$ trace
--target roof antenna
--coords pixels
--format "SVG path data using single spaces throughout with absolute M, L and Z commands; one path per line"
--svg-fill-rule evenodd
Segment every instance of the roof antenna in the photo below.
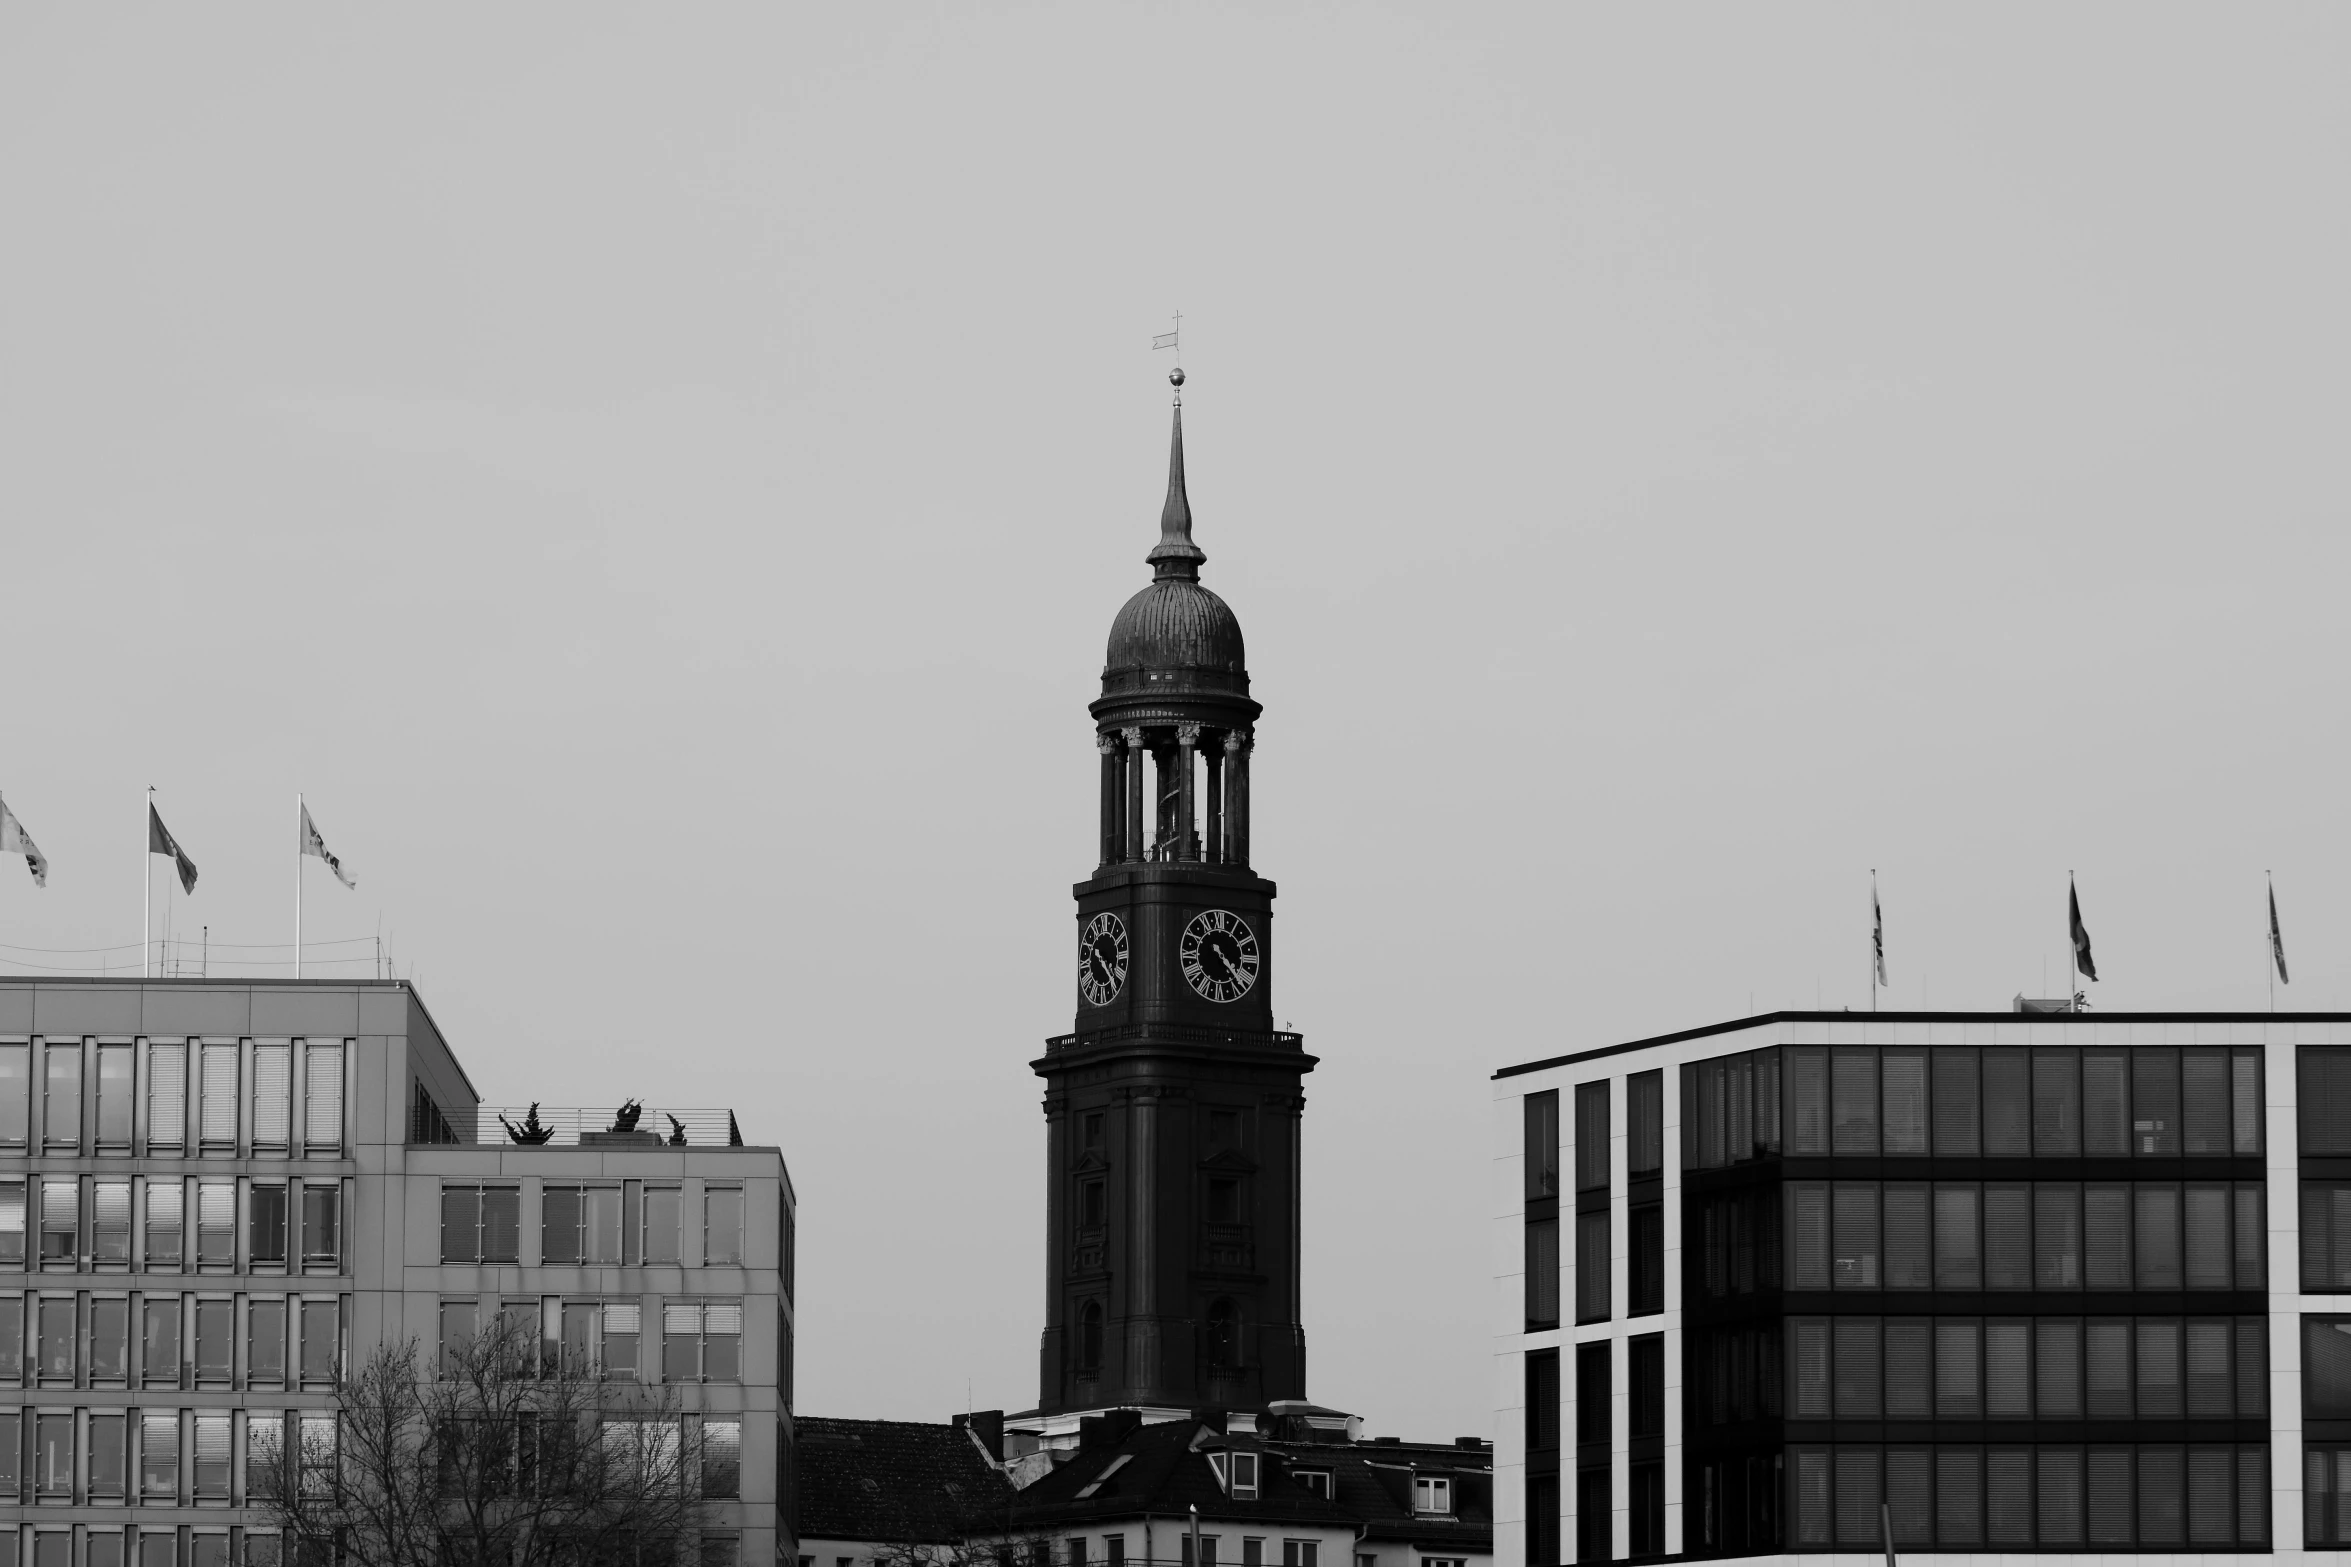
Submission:
M 1153 350 L 1174 349 L 1176 356 L 1176 367 L 1171 373 L 1169 379 L 1176 389 L 1175 404 L 1180 408 L 1181 390 L 1185 379 L 1181 364 L 1180 332 L 1181 316 L 1180 310 L 1174 313 L 1175 329 L 1168 333 L 1156 335 L 1153 340 Z

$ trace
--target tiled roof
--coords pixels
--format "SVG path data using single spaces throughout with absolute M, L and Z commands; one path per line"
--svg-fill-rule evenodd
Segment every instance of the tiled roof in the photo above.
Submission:
M 1002 1529 L 1014 1491 L 1004 1476 L 987 1462 L 969 1432 L 957 1425 L 799 1417 L 795 1422 L 798 1475 L 797 1533 L 803 1538 L 882 1543 L 947 1543 L 978 1531 Z

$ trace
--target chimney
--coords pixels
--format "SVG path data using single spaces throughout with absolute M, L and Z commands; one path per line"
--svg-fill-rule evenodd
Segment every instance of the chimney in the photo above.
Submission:
M 988 1410 L 956 1415 L 953 1422 L 954 1426 L 967 1428 L 983 1447 L 994 1461 L 1000 1464 L 1004 1461 L 1004 1415 L 1002 1410 Z

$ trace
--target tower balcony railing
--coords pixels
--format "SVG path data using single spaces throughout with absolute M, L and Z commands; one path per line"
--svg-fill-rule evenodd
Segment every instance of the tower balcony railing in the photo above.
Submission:
M 410 1142 L 513 1147 L 682 1147 L 703 1148 L 739 1146 L 744 1142 L 731 1108 L 634 1105 L 624 1107 L 482 1106 L 473 1111 L 452 1110 L 427 1131 L 412 1127 Z
M 1303 1035 L 1295 1032 L 1216 1028 L 1164 1023 L 1125 1023 L 1077 1033 L 1049 1037 L 1044 1044 L 1049 1053 L 1091 1045 L 1137 1039 L 1161 1040 L 1185 1043 L 1269 1045 L 1278 1049 L 1300 1049 L 1303 1044 Z

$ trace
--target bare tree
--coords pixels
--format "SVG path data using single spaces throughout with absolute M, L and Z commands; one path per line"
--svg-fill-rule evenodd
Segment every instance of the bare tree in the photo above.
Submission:
M 469 1342 L 449 1349 L 436 1375 L 421 1365 L 416 1342 L 379 1347 L 341 1386 L 338 1419 L 300 1421 L 293 1442 L 258 1447 L 249 1466 L 251 1496 L 279 1527 L 288 1565 L 355 1561 L 373 1567 L 688 1567 L 696 1561 L 702 1490 L 701 1444 L 670 1396 L 596 1378 L 591 1367 L 561 1363 L 530 1321 L 499 1317 Z

